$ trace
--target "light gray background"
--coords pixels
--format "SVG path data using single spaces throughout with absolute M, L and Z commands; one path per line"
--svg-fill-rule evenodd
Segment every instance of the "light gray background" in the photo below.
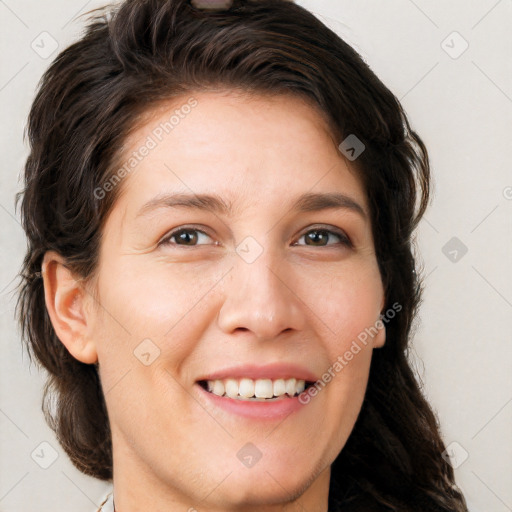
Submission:
M 419 251 L 427 278 L 420 324 L 414 340 L 414 359 L 428 396 L 439 416 L 445 441 L 451 448 L 456 477 L 468 500 L 471 512 L 504 512 L 512 510 L 512 442 L 511 438 L 512 396 L 511 348 L 512 288 L 512 178 L 510 150 L 512 119 L 512 0 L 451 1 L 395 0 L 385 2 L 354 0 L 302 0 L 297 2 L 313 12 L 357 49 L 380 78 L 401 100 L 414 126 L 429 148 L 435 181 L 435 198 L 417 233 Z M 23 357 L 14 316 L 14 283 L 25 249 L 24 236 L 14 209 L 14 195 L 20 188 L 18 178 L 28 151 L 22 136 L 37 82 L 54 56 L 80 34 L 84 24 L 74 16 L 103 5 L 103 1 L 65 0 L 38 2 L 31 0 L 0 0 L 1 42 L 0 95 L 1 112 L 0 235 L 1 245 L 0 290 L 1 374 L 0 413 L 0 512 L 86 512 L 95 511 L 108 486 L 84 475 L 74 469 L 44 422 L 40 407 L 43 376 Z M 31 46 L 34 40 L 42 52 L 51 48 L 49 36 L 39 35 L 46 30 L 58 43 L 59 49 L 45 60 Z M 59 456 L 46 471 L 35 462 L 51 462 L 51 449 L 41 442 L 48 442 Z M 457 31 L 470 45 L 459 57 L 464 42 L 452 32 Z M 459 247 L 445 246 L 455 236 Z M 468 249 L 462 256 L 461 243 Z

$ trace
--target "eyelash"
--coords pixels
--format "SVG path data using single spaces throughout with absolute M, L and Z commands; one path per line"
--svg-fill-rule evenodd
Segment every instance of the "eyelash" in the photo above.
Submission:
M 352 248 L 353 244 L 347 235 L 342 231 L 320 226 L 316 226 L 309 229 L 300 235 L 299 239 L 312 232 L 328 233 L 329 235 L 333 235 L 339 238 L 340 242 L 336 244 L 330 244 L 323 246 L 318 246 L 301 244 L 301 246 L 308 247 L 328 247 L 334 245 L 340 245 L 345 247 Z M 198 244 L 190 246 L 178 244 L 174 242 L 171 242 L 171 239 L 179 235 L 180 233 L 195 232 L 210 236 L 204 231 L 192 226 L 188 227 L 181 227 L 168 234 L 160 241 L 158 245 L 167 245 L 183 247 L 197 247 L 204 244 Z M 296 246 L 299 244 L 295 243 L 292 245 Z

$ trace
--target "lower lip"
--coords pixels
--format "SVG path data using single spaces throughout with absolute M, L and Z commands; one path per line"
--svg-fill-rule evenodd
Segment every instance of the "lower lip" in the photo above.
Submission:
M 298 396 L 291 398 L 290 397 L 269 401 L 259 401 L 239 400 L 226 397 L 222 397 L 206 391 L 202 386 L 196 384 L 202 394 L 216 406 L 226 411 L 246 418 L 275 420 L 282 419 L 299 410 L 305 406 L 299 402 Z

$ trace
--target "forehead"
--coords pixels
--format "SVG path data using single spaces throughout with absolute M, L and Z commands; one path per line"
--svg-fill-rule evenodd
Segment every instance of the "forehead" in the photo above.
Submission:
M 261 204 L 266 199 L 283 200 L 283 193 L 297 196 L 302 193 L 339 190 L 355 196 L 364 204 L 364 192 L 355 171 L 342 156 L 324 114 L 302 98 L 290 95 L 268 95 L 248 94 L 231 91 L 190 93 L 160 104 L 145 113 L 141 120 L 126 140 L 120 160 L 121 164 L 137 158 L 135 169 L 122 181 L 123 194 L 146 199 L 168 191 L 187 193 L 206 193 L 214 190 L 235 207 L 243 200 Z

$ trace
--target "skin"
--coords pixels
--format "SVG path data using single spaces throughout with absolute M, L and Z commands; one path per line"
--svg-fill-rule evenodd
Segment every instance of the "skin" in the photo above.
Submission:
M 320 377 L 366 328 L 374 325 L 384 306 L 384 294 L 374 250 L 366 194 L 357 176 L 340 153 L 319 111 L 297 97 L 248 96 L 231 91 L 194 93 L 198 105 L 122 180 L 122 191 L 105 223 L 97 271 L 87 282 L 73 276 L 57 253 L 46 253 L 43 269 L 47 306 L 57 334 L 73 356 L 86 363 L 98 363 L 113 435 L 115 503 L 119 511 L 291 511 L 326 512 L 331 465 L 347 440 L 362 405 L 373 349 L 385 344 L 384 328 L 306 405 L 283 420 L 247 419 L 216 407 L 199 390 L 195 380 L 218 369 L 246 363 L 263 365 L 277 361 L 299 364 Z M 139 215 L 141 208 L 159 194 L 175 192 L 216 194 L 235 204 L 231 216 L 192 209 L 155 208 Z M 296 213 L 290 207 L 294 198 L 305 192 L 334 192 L 347 194 L 367 213 L 366 217 L 348 208 Z M 168 119 L 189 97 L 182 97 L 152 110 L 125 142 L 126 157 L 139 148 L 159 123 Z M 254 262 L 248 264 L 235 249 L 249 235 L 264 249 Z M 242 465 L 236 454 L 249 441 L 263 454 L 251 469 Z M 151 339 L 150 353 L 157 358 L 147 367 L 133 353 L 144 339 Z M 191 225 L 205 233 L 190 232 L 188 246 L 168 236 L 178 228 Z M 314 243 L 314 228 L 334 230 L 321 241 Z M 346 246 L 335 232 L 344 232 L 354 246 Z

